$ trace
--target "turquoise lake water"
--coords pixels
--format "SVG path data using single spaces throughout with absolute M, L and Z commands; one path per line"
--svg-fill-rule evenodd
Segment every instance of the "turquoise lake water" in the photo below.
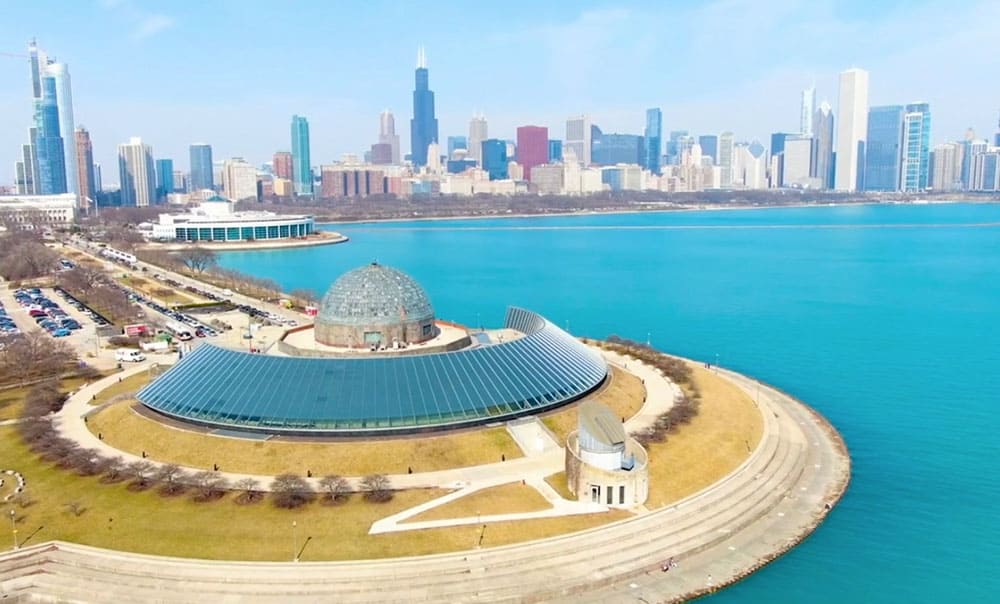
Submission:
M 665 351 L 722 364 L 778 386 L 818 408 L 844 435 L 853 458 L 853 480 L 846 497 L 811 538 L 772 565 L 711 599 L 718 602 L 983 602 L 1000 600 L 1000 516 L 994 511 L 1000 492 L 1000 205 L 867 206 L 342 225 L 335 228 L 352 238 L 348 244 L 284 251 L 227 252 L 222 265 L 277 280 L 287 290 L 308 286 L 322 293 L 340 273 L 374 260 L 406 270 L 426 287 L 439 317 L 471 325 L 498 325 L 508 304 L 536 310 L 575 334 L 602 338 L 612 334 L 646 341 Z

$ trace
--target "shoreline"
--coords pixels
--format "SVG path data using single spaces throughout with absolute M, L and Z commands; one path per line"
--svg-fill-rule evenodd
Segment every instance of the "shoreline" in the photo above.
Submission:
M 374 225 L 389 223 L 429 222 L 469 220 L 486 220 L 610 215 L 627 215 L 653 213 L 696 212 L 714 212 L 814 208 L 847 207 L 891 205 L 907 205 L 911 206 L 961 204 L 975 204 L 979 205 L 1000 204 L 1000 200 L 955 199 L 951 200 L 891 201 L 868 200 L 837 203 L 832 202 L 798 203 L 767 205 L 740 204 L 684 205 L 669 207 L 649 207 L 642 209 L 619 208 L 606 210 L 596 209 L 549 212 L 496 214 L 484 215 L 480 214 L 447 216 L 429 216 L 402 218 L 366 218 L 355 220 L 345 220 L 317 221 L 316 225 L 331 226 Z
M 224 243 L 208 243 L 192 242 L 199 247 L 214 251 L 241 251 L 287 249 L 338 244 L 348 242 L 350 238 L 338 232 L 324 230 L 319 232 L 330 234 L 327 236 L 321 236 L 314 239 L 301 240 L 301 239 L 254 242 Z M 189 243 L 148 243 L 140 249 L 169 251 L 170 252 L 180 251 L 193 246 Z
M 91 560 L 91 585 L 115 581 L 119 571 L 143 577 L 152 574 L 181 582 L 194 572 L 203 586 L 252 600 L 266 584 L 294 601 L 338 596 L 351 601 L 383 601 L 405 593 L 450 594 L 457 601 L 475 600 L 479 594 L 512 590 L 521 601 L 605 602 L 644 594 L 649 601 L 680 602 L 710 594 L 742 580 L 793 549 L 815 532 L 846 492 L 851 479 L 850 458 L 843 438 L 821 414 L 800 400 L 743 374 L 716 368 L 719 375 L 752 397 L 753 388 L 758 388 L 760 412 L 772 430 L 740 467 L 711 485 L 670 506 L 597 528 L 519 544 L 441 554 L 343 562 L 310 562 L 300 564 L 206 560 L 129 553 L 62 542 L 45 542 L 19 552 L 0 555 L 0 569 L 11 564 L 31 572 L 21 578 L 45 595 L 46 581 L 35 583 L 31 577 L 65 573 L 63 580 L 72 582 L 72 572 L 59 571 L 65 560 L 84 556 Z M 585 544 L 603 543 L 622 558 L 603 567 L 582 569 L 565 577 L 565 583 L 529 579 L 533 572 L 552 572 L 536 566 L 539 552 L 553 548 L 567 553 L 569 569 Z M 681 567 L 666 574 L 659 567 L 667 555 L 677 555 Z M 245 575 L 247 592 L 225 587 L 233 575 Z M 413 593 L 404 581 L 393 581 L 399 576 L 425 577 Z M 370 587 L 359 594 L 359 581 Z M 698 517 L 684 521 L 692 513 Z

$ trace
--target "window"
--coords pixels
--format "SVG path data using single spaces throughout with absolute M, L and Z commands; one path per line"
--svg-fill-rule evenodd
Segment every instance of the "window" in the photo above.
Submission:
M 279 231 L 277 226 L 268 226 L 267 229 L 267 237 L 271 239 L 275 239 L 279 237 Z
M 266 239 L 267 235 L 267 231 L 266 227 L 262 226 L 254 227 L 254 239 Z
M 198 228 L 198 239 L 205 241 L 211 240 L 211 228 Z
M 225 240 L 225 228 L 212 228 L 212 240 L 217 241 L 221 241 Z
M 241 239 L 246 240 L 251 240 L 254 238 L 253 233 L 253 227 L 243 227 L 241 230 Z
M 229 227 L 226 231 L 226 240 L 234 241 L 240 239 L 240 229 L 237 227 Z
M 613 499 L 614 491 L 613 486 L 610 486 L 605 489 L 606 491 L 606 503 L 609 505 L 613 504 Z
M 284 238 L 288 238 L 290 235 L 289 225 L 281 225 L 279 228 L 279 233 L 280 237 Z
M 626 486 L 623 485 L 619 486 L 619 504 L 624 504 L 625 502 L 625 487 Z

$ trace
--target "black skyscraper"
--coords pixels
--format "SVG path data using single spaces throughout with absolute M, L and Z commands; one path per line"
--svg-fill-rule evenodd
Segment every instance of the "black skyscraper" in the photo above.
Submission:
M 413 118 L 411 122 L 411 158 L 414 166 L 426 166 L 428 145 L 438 142 L 438 122 L 435 117 L 434 100 L 434 94 L 429 88 L 429 74 L 423 48 L 418 50 L 417 67 L 415 74 L 415 89 L 413 93 Z

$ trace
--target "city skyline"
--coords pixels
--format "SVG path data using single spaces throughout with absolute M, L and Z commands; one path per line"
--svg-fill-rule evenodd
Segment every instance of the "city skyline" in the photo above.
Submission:
M 766 140 L 772 131 L 798 131 L 802 89 L 816 85 L 816 102 L 829 101 L 837 111 L 837 73 L 856 63 L 872 73 L 870 105 L 927 101 L 935 111 L 932 145 L 957 139 L 971 125 L 980 137 L 992 138 L 1000 85 L 967 74 L 983 67 L 997 42 L 981 24 L 1000 9 L 988 3 L 957 16 L 934 3 L 881 7 L 810 5 L 790 1 L 760 24 L 735 31 L 734 44 L 786 29 L 789 24 L 852 35 L 850 46 L 819 39 L 793 59 L 781 56 L 766 39 L 755 61 L 743 61 L 736 70 L 711 53 L 700 53 L 695 66 L 680 53 L 652 78 L 649 70 L 664 63 L 659 48 L 686 41 L 700 48 L 709 24 L 728 31 L 735 16 L 755 9 L 738 1 L 693 8 L 583 5 L 576 13 L 548 6 L 525 17 L 478 23 L 484 30 L 471 51 L 443 33 L 442 11 L 431 6 L 424 14 L 411 7 L 388 5 L 381 11 L 341 7 L 362 21 L 376 20 L 389 35 L 376 54 L 347 49 L 335 67 L 336 79 L 358 78 L 367 85 L 345 88 L 303 78 L 290 47 L 238 48 L 250 55 L 235 64 L 228 48 L 192 72 L 177 34 L 208 36 L 203 19 L 228 11 L 211 6 L 170 15 L 155 15 L 132 1 L 106 1 L 57 8 L 68 16 L 104 19 L 93 26 L 105 32 L 90 49 L 78 32 L 43 17 L 51 5 L 15 6 L 7 10 L 16 29 L 38 35 L 40 45 L 72 68 L 76 122 L 90 130 L 96 161 L 106 166 L 116 160 L 116 146 L 138 135 L 181 169 L 192 141 L 212 143 L 216 158 L 245 157 L 256 166 L 268 161 L 276 150 L 287 149 L 287 116 L 304 114 L 311 122 L 314 165 L 338 160 L 345 153 L 360 155 L 372 145 L 381 110 L 388 108 L 401 120 L 411 119 L 413 52 L 425 45 L 433 77 L 441 139 L 467 133 L 471 115 L 480 111 L 490 123 L 490 135 L 513 140 L 518 126 L 532 123 L 547 127 L 554 138 L 561 138 L 569 116 L 585 114 L 605 131 L 642 133 L 646 108 L 662 107 L 664 131 L 684 129 L 696 136 L 732 131 L 736 141 Z M 0 76 L 13 83 L 0 92 L 0 133 L 0 182 L 13 182 L 13 164 L 29 124 L 27 65 L 17 56 L 0 59 Z M 945 85 L 933 84 L 912 68 L 914 59 L 941 52 L 941 43 L 959 52 L 964 61 L 939 73 Z M 344 39 L 322 36 L 298 42 L 304 52 L 319 58 L 340 53 L 358 35 L 347 31 Z M 650 24 L 678 16 L 687 17 L 674 42 L 653 37 Z M 260 79 L 257 61 L 264 49 L 284 65 L 274 78 Z M 278 31 L 290 21 L 265 6 L 252 13 Z M 953 23 L 962 36 L 932 34 L 927 24 Z M 534 70 L 521 72 L 512 57 L 535 52 Z M 240 23 L 234 18 L 211 31 L 213 38 Z M 784 33 L 788 45 L 805 36 L 805 30 Z M 23 41 L 1 51 L 23 56 Z M 173 85 L 163 86 L 163 73 L 178 73 Z M 281 86 L 293 76 L 310 86 Z M 400 148 L 410 149 L 407 127 Z M 616 65 L 611 75 L 600 68 L 605 63 Z M 490 54 L 504 48 L 503 60 Z M 471 21 L 475 13 L 456 17 Z

